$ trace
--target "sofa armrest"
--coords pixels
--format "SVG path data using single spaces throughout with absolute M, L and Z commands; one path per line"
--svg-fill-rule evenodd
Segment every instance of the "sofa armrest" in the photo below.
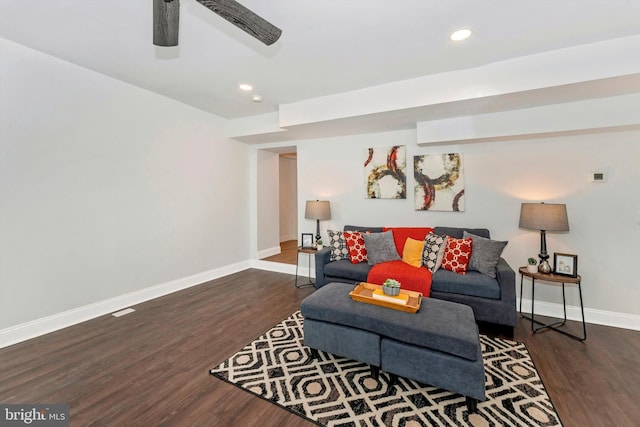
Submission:
M 330 248 L 326 247 L 316 252 L 315 257 L 315 275 L 316 281 L 315 286 L 316 290 L 325 285 L 324 266 L 330 262 Z
M 503 258 L 500 258 L 496 268 L 496 277 L 500 286 L 501 300 L 507 302 L 515 308 L 516 294 L 516 285 L 515 281 L 516 279 L 515 272 Z

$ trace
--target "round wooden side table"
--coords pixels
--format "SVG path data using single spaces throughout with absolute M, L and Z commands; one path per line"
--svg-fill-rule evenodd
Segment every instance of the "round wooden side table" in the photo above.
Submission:
M 520 297 L 520 303 L 519 310 L 523 318 L 531 321 L 532 333 L 535 333 L 543 329 L 551 329 L 577 340 L 582 341 L 586 340 L 586 327 L 581 287 L 581 275 L 574 277 L 550 273 L 548 274 L 536 272 L 531 274 L 525 266 L 519 268 L 519 272 L 521 276 Z M 535 301 L 535 284 L 536 280 L 558 283 L 562 284 L 563 309 L 564 317 L 561 321 L 545 324 L 535 319 L 534 309 Z M 564 330 L 558 328 L 566 324 L 567 318 L 567 314 L 565 292 L 565 283 L 572 284 L 576 284 L 579 292 L 582 321 L 583 336 L 581 337 L 570 333 Z M 530 318 L 522 313 L 522 301 L 523 281 L 524 277 L 530 278 L 532 282 L 531 315 Z M 543 325 L 535 328 L 534 324 Z

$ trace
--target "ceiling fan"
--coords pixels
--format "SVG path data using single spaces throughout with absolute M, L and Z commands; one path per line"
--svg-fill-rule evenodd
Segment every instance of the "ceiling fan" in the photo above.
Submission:
M 282 32 L 279 28 L 270 23 L 241 4 L 234 0 L 195 0 L 199 3 L 211 10 L 237 27 L 246 32 L 266 45 L 271 45 L 277 41 Z M 153 44 L 159 46 L 178 46 L 180 0 L 153 0 Z

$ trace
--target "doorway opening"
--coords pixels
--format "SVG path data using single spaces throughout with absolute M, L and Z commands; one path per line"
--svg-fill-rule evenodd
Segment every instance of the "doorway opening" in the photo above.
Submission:
M 266 150 L 258 150 L 258 171 L 257 175 L 258 199 L 258 257 L 260 260 L 296 265 L 298 240 L 297 234 L 298 226 L 297 175 L 297 155 L 295 147 L 282 148 Z

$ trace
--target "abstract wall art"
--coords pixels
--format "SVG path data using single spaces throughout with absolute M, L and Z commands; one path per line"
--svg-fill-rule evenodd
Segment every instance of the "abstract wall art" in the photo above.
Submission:
M 368 148 L 365 154 L 364 169 L 365 180 L 366 198 L 373 199 L 406 199 L 406 150 L 405 146 L 393 146 L 389 147 Z
M 415 210 L 448 211 L 464 211 L 464 181 L 463 158 L 462 154 L 456 153 L 436 154 L 414 156 L 415 202 Z

